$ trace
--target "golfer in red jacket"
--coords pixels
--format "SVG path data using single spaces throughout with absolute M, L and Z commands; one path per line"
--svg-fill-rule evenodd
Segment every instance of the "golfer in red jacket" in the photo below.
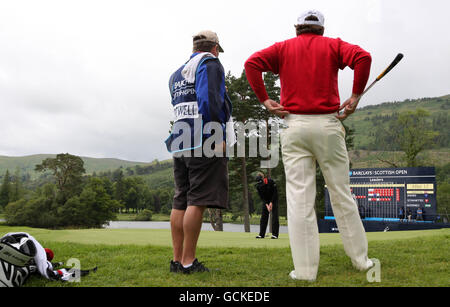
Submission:
M 341 122 L 355 111 L 358 104 L 358 96 L 363 92 L 369 78 L 371 63 L 371 55 L 358 46 L 347 43 L 340 39 L 324 37 L 324 17 L 319 11 L 312 10 L 304 13 L 299 17 L 296 27 L 297 37 L 273 45 L 252 55 L 245 64 L 247 78 L 261 103 L 271 112 L 286 119 L 287 129 L 281 133 L 282 150 L 286 176 L 286 188 L 288 208 L 288 227 L 293 260 L 295 269 L 290 275 L 292 279 L 307 280 L 316 280 L 319 262 L 319 232 L 314 208 L 316 193 L 316 161 L 322 170 L 330 194 L 333 210 L 346 252 L 356 269 L 365 270 L 374 265 L 367 255 L 368 251 L 367 238 L 355 203 L 352 198 L 349 182 L 349 160 L 345 140 L 345 130 Z M 338 71 L 348 67 L 354 70 L 353 94 L 341 105 L 338 89 Z M 279 75 L 281 84 L 281 103 L 269 99 L 261 73 L 269 71 Z

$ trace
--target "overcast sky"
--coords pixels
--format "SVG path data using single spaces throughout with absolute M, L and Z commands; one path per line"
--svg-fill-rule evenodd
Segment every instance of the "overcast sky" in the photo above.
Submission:
M 173 1 L 99 0 L 0 0 L 0 155 L 18 156 L 45 153 L 64 153 L 101 158 L 117 158 L 135 161 L 148 161 L 171 158 L 164 146 L 172 116 L 167 78 L 191 55 L 193 35 L 201 30 L 210 29 L 217 32 L 225 52 L 219 56 L 226 70 L 237 76 L 242 72 L 244 62 L 251 54 L 276 42 L 294 37 L 294 25 L 299 14 L 306 9 L 315 8 L 323 12 L 325 17 L 326 36 L 337 37 L 360 46 L 372 53 L 373 61 L 371 81 L 401 52 L 405 54 L 403 62 L 365 97 L 360 106 L 414 98 L 442 96 L 450 93 L 450 24 L 448 16 L 450 5 L 449 0 L 329 0 L 299 1 L 283 0 Z M 341 99 L 345 100 L 351 93 L 353 75 L 351 70 L 347 69 L 340 74 Z

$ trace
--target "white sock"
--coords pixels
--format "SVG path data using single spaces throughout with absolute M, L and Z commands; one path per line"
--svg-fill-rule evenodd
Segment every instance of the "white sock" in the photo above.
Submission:
M 184 265 L 182 266 L 186 269 L 192 266 L 194 264 L 192 263 L 191 264 L 184 266 Z

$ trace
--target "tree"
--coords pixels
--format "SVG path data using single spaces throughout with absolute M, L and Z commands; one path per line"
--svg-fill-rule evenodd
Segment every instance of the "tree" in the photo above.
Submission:
M 237 78 L 228 73 L 226 79 L 226 85 L 231 99 L 233 103 L 233 116 L 234 120 L 245 126 L 244 129 L 238 129 L 238 133 L 242 133 L 244 135 L 238 135 L 238 143 L 236 147 L 243 147 L 242 142 L 249 143 L 250 136 L 259 140 L 261 139 L 261 132 L 257 127 L 264 123 L 268 132 L 269 130 L 269 121 L 274 118 L 261 104 L 254 93 L 249 84 L 244 70 L 239 78 Z M 250 209 L 249 198 L 250 192 L 248 183 L 249 179 L 249 175 L 257 170 L 261 161 L 261 157 L 251 158 L 249 152 L 250 150 L 246 144 L 244 154 L 240 153 L 239 157 L 230 160 L 230 175 L 235 174 L 240 180 L 242 184 L 235 185 L 242 188 L 242 207 L 244 218 L 244 228 L 246 232 L 250 232 Z M 265 82 L 268 93 L 272 99 L 279 100 L 279 96 L 280 88 L 276 85 L 278 77 L 268 72 L 264 77 Z M 234 175 L 229 178 L 236 178 Z M 269 133 L 265 134 L 269 137 Z
M 420 162 L 418 158 L 419 154 L 425 150 L 433 147 L 439 136 L 439 132 L 433 130 L 432 123 L 429 112 L 419 108 L 414 111 L 408 111 L 400 113 L 395 113 L 391 116 L 386 117 L 386 122 L 380 123 L 379 127 L 376 131 L 375 136 L 375 141 L 378 147 L 377 149 L 393 151 L 399 150 L 404 153 L 403 159 L 406 167 L 415 167 L 419 166 Z M 392 166 L 397 167 L 399 166 L 397 162 L 387 161 L 377 158 L 380 160 Z
M 136 212 L 142 209 L 149 208 L 151 204 L 152 200 L 152 196 L 150 192 L 149 188 L 142 177 L 127 177 L 121 181 L 122 183 L 119 187 L 119 180 L 116 184 L 116 192 L 117 188 L 122 186 L 123 190 L 122 192 L 123 194 L 122 198 L 116 199 L 122 202 L 125 206 L 127 212 L 131 209 L 136 211 Z
M 396 134 L 396 140 L 400 145 L 403 152 L 404 150 L 407 167 L 417 167 L 418 165 L 417 157 L 420 152 L 432 146 L 434 139 L 440 134 L 430 129 L 430 125 L 427 120 L 430 115 L 428 111 L 421 109 L 417 109 L 415 112 L 411 111 L 406 112 L 399 115 L 397 126 L 400 133 Z
M 444 216 L 447 221 L 450 220 L 450 162 L 444 165 L 436 168 L 437 193 L 437 204 L 438 212 L 443 220 Z
M 432 129 L 435 131 L 439 131 L 440 133 L 436 140 L 435 145 L 436 148 L 442 148 L 442 147 L 446 148 L 450 147 L 450 119 L 448 110 L 434 115 L 432 123 Z
M 38 171 L 52 170 L 55 178 L 55 183 L 48 183 L 38 188 L 36 192 L 27 197 L 8 204 L 5 209 L 5 217 L 8 224 L 13 225 L 47 228 L 70 227 L 101 227 L 115 218 L 115 213 L 121 204 L 113 198 L 112 184 L 108 178 L 89 177 L 85 181 L 82 175 L 84 171 L 83 162 L 79 157 L 67 155 L 59 155 L 54 159 L 47 159 L 35 167 Z M 16 177 L 19 177 L 16 171 Z
M 446 181 L 448 182 L 438 183 L 437 188 L 437 201 L 438 209 L 441 215 L 446 217 L 447 221 L 450 220 L 450 182 Z
M 51 171 L 55 179 L 59 194 L 59 199 L 60 203 L 65 203 L 65 201 L 71 197 L 80 193 L 82 188 L 82 177 L 85 172 L 83 160 L 79 157 L 71 155 L 67 153 L 68 154 L 59 154 L 54 158 L 47 158 L 40 164 L 36 165 L 35 170 L 39 172 Z
M 239 78 L 234 77 L 230 73 L 227 75 L 226 82 L 228 92 L 233 103 L 233 117 L 235 121 L 246 124 L 250 121 L 254 121 L 254 119 L 259 113 L 257 109 L 261 107 L 249 85 L 244 70 Z M 230 162 L 230 169 L 238 169 L 237 174 L 240 175 L 242 190 L 242 206 L 244 217 L 244 228 L 245 232 L 250 232 L 249 206 L 248 193 L 249 192 L 248 185 L 247 162 L 247 151 L 244 156 L 232 159 Z M 238 136 L 238 145 L 242 146 L 240 138 Z M 248 134 L 252 132 L 250 130 L 244 139 L 246 142 Z
M 23 192 L 21 178 L 20 174 L 20 170 L 17 166 L 12 182 L 10 197 L 10 202 L 11 200 L 13 202 L 18 200 L 23 197 L 22 196 Z
M 9 172 L 9 170 L 7 170 L 3 179 L 3 182 L 0 191 L 0 206 L 1 208 L 5 208 L 8 203 L 10 202 L 11 186 L 11 180 Z
M 91 178 L 86 185 L 79 197 L 80 202 L 85 211 L 83 215 L 85 220 L 82 225 L 90 227 L 102 227 L 106 223 L 114 219 L 116 210 L 120 204 L 111 198 L 108 194 L 102 181 L 98 178 Z
M 343 124 L 346 134 L 345 139 L 347 150 L 349 151 L 353 149 L 354 149 L 355 145 L 354 144 L 354 137 L 355 129 L 348 126 L 347 126 L 344 121 L 342 124 Z
M 124 181 L 124 175 L 122 170 L 121 169 L 117 169 L 113 174 L 113 180 L 114 182 L 113 187 L 113 191 L 114 199 L 118 201 L 124 205 L 122 206 L 125 206 L 126 192 L 126 187 Z
M 161 209 L 161 202 L 160 198 L 158 194 L 158 191 L 157 191 L 152 195 L 153 197 L 153 208 L 155 213 L 160 213 L 162 208 Z
M 210 221 L 211 224 L 215 232 L 216 231 L 223 231 L 223 222 L 222 211 L 219 209 L 207 209 Z
M 133 187 L 131 187 L 128 191 L 126 195 L 125 201 L 125 205 L 128 212 L 129 209 L 135 209 L 136 213 L 137 212 L 138 206 L 138 194 L 135 188 Z

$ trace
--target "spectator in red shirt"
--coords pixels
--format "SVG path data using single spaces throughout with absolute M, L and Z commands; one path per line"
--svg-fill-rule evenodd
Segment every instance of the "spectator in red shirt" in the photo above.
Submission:
M 289 233 L 292 255 L 295 269 L 290 275 L 293 279 L 316 280 L 319 261 L 319 237 L 316 217 L 314 209 L 316 190 L 315 180 L 316 172 L 316 161 L 320 166 L 328 187 L 338 227 L 343 239 L 344 249 L 355 267 L 360 270 L 366 270 L 374 265 L 367 255 L 368 251 L 367 239 L 357 208 L 350 192 L 349 179 L 349 162 L 345 139 L 345 130 L 340 120 L 344 120 L 355 111 L 359 101 L 358 97 L 363 92 L 369 78 L 371 62 L 370 54 L 358 46 L 347 43 L 340 39 L 324 37 L 324 17 L 320 12 L 312 10 L 301 14 L 296 25 L 297 37 L 277 43 L 252 55 L 245 64 L 247 78 L 261 103 L 271 112 L 286 119 L 287 129 L 281 133 L 282 149 L 286 175 L 286 188 L 288 208 Z M 341 105 L 338 89 L 338 71 L 347 67 L 354 70 L 353 94 Z M 269 99 L 261 73 L 269 71 L 279 75 L 281 84 L 281 103 Z

